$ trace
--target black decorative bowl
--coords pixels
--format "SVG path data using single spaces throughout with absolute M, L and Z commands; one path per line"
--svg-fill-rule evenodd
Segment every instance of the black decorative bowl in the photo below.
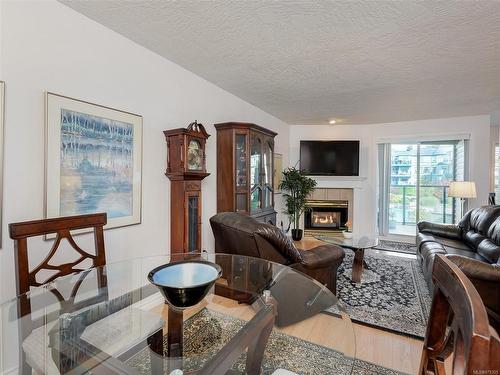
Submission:
M 222 270 L 219 265 L 207 261 L 197 260 L 187 260 L 166 264 L 158 267 L 149 272 L 148 278 L 151 283 L 157 286 L 167 302 L 174 307 L 181 309 L 196 305 L 204 298 L 217 279 L 222 275 Z

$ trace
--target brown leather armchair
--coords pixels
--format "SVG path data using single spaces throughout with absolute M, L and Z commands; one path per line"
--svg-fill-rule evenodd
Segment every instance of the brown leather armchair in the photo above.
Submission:
M 453 261 L 472 282 L 479 293 L 490 317 L 490 324 L 500 329 L 500 205 L 494 206 L 485 206 L 468 211 L 457 225 L 441 224 L 422 222 L 418 224 L 419 232 L 417 236 L 417 255 L 422 265 L 423 270 L 429 285 L 432 290 L 432 272 L 435 258 L 437 254 L 443 254 Z
M 291 240 L 286 236 L 275 226 L 259 222 L 248 216 L 230 212 L 216 214 L 209 220 L 215 237 L 215 252 L 241 255 L 264 259 L 289 266 L 302 272 L 317 280 L 322 284 L 327 286 L 332 292 L 336 294 L 336 280 L 337 270 L 345 255 L 344 251 L 341 247 L 334 245 L 322 245 L 306 251 L 297 249 Z

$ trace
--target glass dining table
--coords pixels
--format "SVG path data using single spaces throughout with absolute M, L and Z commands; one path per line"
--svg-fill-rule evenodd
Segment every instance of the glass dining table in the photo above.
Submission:
M 109 264 L 59 278 L 54 281 L 0 305 L 0 322 L 2 373 L 43 374 L 234 374 L 271 374 L 280 368 L 299 374 L 352 374 L 355 358 L 355 338 L 352 323 L 341 303 L 330 290 L 313 279 L 289 267 L 260 259 L 226 254 L 191 253 L 137 258 Z M 223 273 L 202 301 L 195 305 L 181 310 L 168 304 L 157 287 L 148 282 L 147 275 L 153 269 L 168 262 L 202 260 L 219 264 Z

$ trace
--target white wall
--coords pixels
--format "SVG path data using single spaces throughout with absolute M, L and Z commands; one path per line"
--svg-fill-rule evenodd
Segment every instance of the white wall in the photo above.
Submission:
M 490 191 L 493 192 L 495 188 L 495 146 L 499 143 L 500 135 L 500 129 L 499 125 L 494 125 L 493 122 L 490 128 Z M 497 195 L 496 199 L 500 198 Z
M 7 223 L 42 218 L 44 197 L 44 92 L 49 91 L 143 115 L 143 187 L 142 224 L 106 231 L 105 236 L 108 263 L 130 257 L 167 253 L 169 248 L 170 228 L 170 182 L 164 175 L 166 159 L 166 145 L 162 131 L 169 128 L 184 127 L 195 119 L 204 124 L 211 135 L 207 145 L 207 169 L 212 174 L 203 181 L 203 247 L 209 250 L 213 249 L 213 238 L 208 220 L 216 211 L 216 134 L 213 123 L 233 120 L 253 122 L 278 132 L 275 151 L 284 154 L 285 164 L 288 160 L 289 126 L 279 120 L 165 59 L 55 1 L 0 1 L 1 80 L 6 82 L 5 172 L 3 246 L 0 252 L 0 301 L 15 295 L 13 243 L 8 236 Z M 78 239 L 85 245 L 90 245 L 92 237 L 82 236 Z M 33 244 L 48 247 L 40 241 Z
M 389 138 L 413 138 L 425 136 L 441 136 L 463 134 L 470 134 L 469 160 L 470 164 L 470 179 L 476 182 L 478 198 L 469 202 L 471 207 L 487 204 L 488 193 L 490 189 L 489 181 L 490 163 L 490 115 L 478 116 L 380 124 L 356 125 L 336 125 L 332 126 L 318 125 L 299 125 L 291 126 L 290 135 L 290 165 L 294 165 L 299 159 L 299 146 L 300 140 L 360 140 L 360 176 L 367 179 L 353 181 L 337 178 L 318 178 L 318 184 L 322 187 L 345 187 L 354 186 L 354 232 L 372 234 L 376 233 L 377 205 L 377 173 L 378 167 L 377 140 Z

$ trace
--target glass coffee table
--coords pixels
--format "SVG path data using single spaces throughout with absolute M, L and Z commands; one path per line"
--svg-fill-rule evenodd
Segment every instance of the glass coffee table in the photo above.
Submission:
M 355 358 L 355 339 L 352 323 L 340 301 L 325 287 L 313 279 L 289 267 L 260 259 L 226 254 L 195 254 L 191 253 L 139 258 L 113 263 L 63 277 L 0 305 L 0 357 L 4 358 L 0 371 L 17 368 L 19 373 L 31 373 L 32 368 L 39 374 L 82 373 L 107 374 L 248 374 L 271 373 L 280 368 L 299 373 L 332 374 L 352 374 Z M 220 265 L 223 273 L 203 300 L 197 305 L 178 311 L 166 303 L 158 289 L 147 280 L 148 272 L 162 264 L 193 259 L 205 260 Z M 327 309 L 335 313 L 324 314 Z
M 315 238 L 322 241 L 340 246 L 354 251 L 354 258 L 352 268 L 352 281 L 356 283 L 360 283 L 362 274 L 364 268 L 368 268 L 364 259 L 364 255 L 365 249 L 374 248 L 380 243 L 377 237 L 362 236 L 358 237 L 354 236 L 349 239 L 342 236 L 333 236 L 317 235 Z

